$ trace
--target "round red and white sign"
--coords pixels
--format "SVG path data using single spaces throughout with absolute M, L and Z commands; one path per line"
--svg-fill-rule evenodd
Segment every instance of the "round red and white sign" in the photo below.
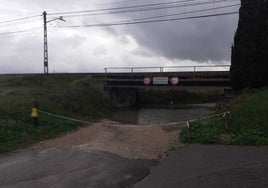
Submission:
M 177 85 L 179 82 L 179 78 L 177 77 L 172 77 L 170 80 L 171 84 L 173 85 Z
M 145 77 L 143 81 L 145 85 L 150 85 L 151 81 L 151 78 L 149 77 Z

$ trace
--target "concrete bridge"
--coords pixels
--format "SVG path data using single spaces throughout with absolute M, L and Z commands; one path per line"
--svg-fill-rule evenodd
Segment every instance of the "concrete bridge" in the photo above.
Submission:
M 170 89 L 174 88 L 181 89 L 189 89 L 193 90 L 204 89 L 214 89 L 223 93 L 230 90 L 230 78 L 229 65 L 219 65 L 215 66 L 189 66 L 167 67 L 111 67 L 105 68 L 105 77 L 104 88 L 105 92 L 109 98 L 120 106 L 136 104 L 136 97 L 137 89 L 142 88 L 161 88 Z
M 229 72 L 225 71 L 219 72 L 179 72 L 173 73 L 175 72 L 155 73 L 106 73 L 105 79 L 106 87 L 136 88 L 147 87 L 183 87 L 188 86 L 193 87 L 197 86 L 208 87 L 214 86 L 213 87 L 221 86 L 219 87 L 229 87 L 230 83 L 230 79 Z

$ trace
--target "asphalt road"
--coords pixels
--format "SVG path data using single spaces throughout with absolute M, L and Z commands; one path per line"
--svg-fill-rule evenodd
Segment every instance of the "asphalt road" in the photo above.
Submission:
M 150 175 L 145 178 L 134 186 L 134 188 L 268 188 L 268 147 L 252 147 L 230 146 L 225 146 L 213 145 L 209 146 L 201 145 L 191 145 L 191 146 L 176 150 L 170 153 L 168 157 L 162 160 L 159 165 L 152 167 Z
M 130 160 L 113 154 L 101 152 L 84 152 L 73 150 L 47 149 L 49 150 L 37 151 L 33 151 L 12 156 L 7 156 L 0 159 L 0 187 L 3 188 L 59 188 L 83 188 L 87 187 L 94 188 L 123 188 L 131 186 L 149 174 L 149 167 L 157 163 L 156 162 L 145 160 Z
M 86 152 L 69 149 L 53 149 L 34 151 L 30 151 L 9 156 L 5 156 L 0 159 L 0 188 L 59 188 L 83 188 L 87 187 L 92 188 L 125 188 L 129 187 L 138 188 L 234 188 L 268 188 L 268 147 L 253 147 L 225 146 L 213 145 L 209 146 L 203 145 L 192 145 L 187 147 L 181 148 L 169 153 L 169 155 L 158 163 L 154 161 L 144 160 L 130 160 L 113 154 L 102 152 Z

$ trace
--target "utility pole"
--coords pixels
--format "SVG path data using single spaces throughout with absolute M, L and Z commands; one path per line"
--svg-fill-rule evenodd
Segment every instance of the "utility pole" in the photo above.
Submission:
M 46 19 L 47 14 L 45 10 L 43 13 L 44 27 L 44 75 L 48 75 L 49 74 L 48 65 L 48 50 L 47 35 L 47 17 Z
M 48 42 L 47 38 L 48 40 L 47 33 L 47 23 L 57 20 L 60 20 L 65 22 L 65 21 L 62 16 L 61 16 L 57 18 L 55 18 L 51 20 L 47 21 L 47 14 L 45 10 L 43 13 L 44 35 L 44 75 L 49 75 L 48 62 Z

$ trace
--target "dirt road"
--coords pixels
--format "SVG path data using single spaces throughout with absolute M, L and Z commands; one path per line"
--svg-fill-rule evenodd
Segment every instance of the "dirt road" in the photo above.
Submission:
M 133 159 L 155 159 L 160 157 L 164 152 L 168 150 L 170 146 L 174 141 L 178 140 L 180 129 L 179 127 L 165 126 L 157 126 L 153 125 L 149 126 L 125 125 L 110 121 L 104 119 L 103 121 L 87 127 L 79 129 L 79 130 L 73 133 L 68 134 L 59 138 L 41 142 L 35 145 L 30 149 L 58 148 L 70 148 L 88 152 L 93 151 L 101 151 L 108 152 L 119 155 L 126 158 Z
M 142 179 L 150 173 L 150 167 L 157 164 L 155 160 L 145 160 L 158 158 L 163 152 L 167 150 L 171 142 L 178 139 L 179 132 L 179 128 L 169 127 L 166 128 L 158 126 L 148 126 L 144 127 L 131 125 L 121 125 L 115 122 L 105 120 L 101 122 L 82 128 L 77 131 L 55 139 L 44 141 L 22 151 L 18 151 L 8 156 L 3 156 L 0 160 L 0 187 L 8 188 L 51 187 L 67 188 L 80 187 L 108 188 L 129 187 Z

